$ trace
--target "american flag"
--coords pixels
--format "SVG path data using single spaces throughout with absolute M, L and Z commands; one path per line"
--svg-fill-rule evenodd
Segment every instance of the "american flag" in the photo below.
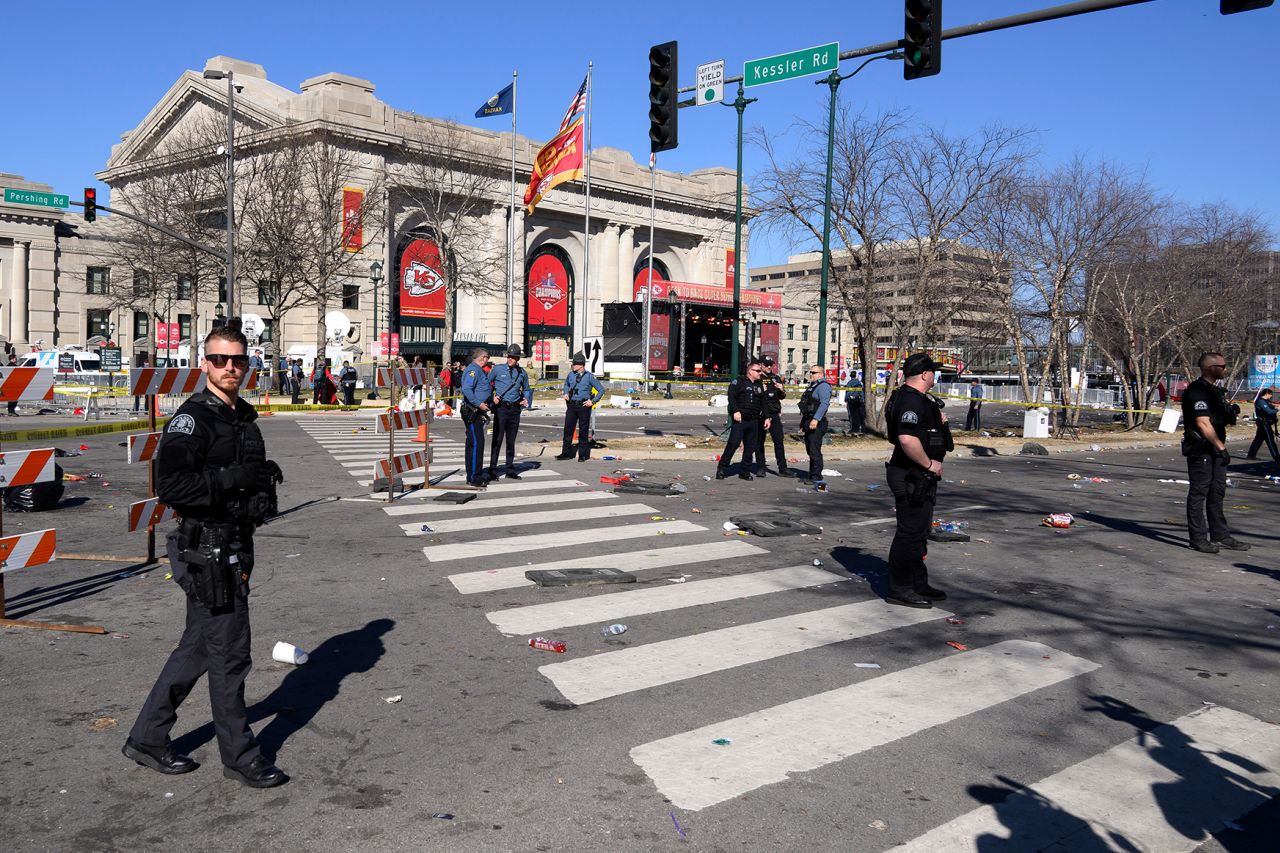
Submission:
M 568 109 L 560 125 L 560 132 L 569 127 L 576 115 L 585 109 L 587 79 L 584 75 L 584 79 Z

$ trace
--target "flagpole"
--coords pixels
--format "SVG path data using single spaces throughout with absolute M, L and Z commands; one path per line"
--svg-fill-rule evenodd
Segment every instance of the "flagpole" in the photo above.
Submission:
M 512 91 L 511 168 L 510 199 L 508 225 L 508 267 L 507 320 L 507 346 L 510 347 L 514 342 L 515 327 L 514 314 L 515 297 L 514 292 L 516 225 L 514 216 L 516 185 L 516 134 L 517 84 L 518 70 L 514 70 L 513 75 Z
M 589 334 L 590 263 L 590 226 L 591 178 L 591 119 L 592 97 L 592 74 L 593 62 L 589 60 L 586 89 L 585 152 L 586 163 L 585 168 L 585 198 L 583 283 L 584 287 L 582 335 L 583 340 Z M 584 347 L 585 341 L 579 340 Z

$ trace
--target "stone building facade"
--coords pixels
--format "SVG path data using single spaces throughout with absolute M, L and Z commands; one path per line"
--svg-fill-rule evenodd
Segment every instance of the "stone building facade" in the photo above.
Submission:
M 326 306 L 301 306 L 276 319 L 259 300 L 259 283 L 236 277 L 237 313 L 254 313 L 267 320 L 262 342 L 270 349 L 315 348 L 318 316 L 341 310 L 351 326 L 339 343 L 355 356 L 371 356 L 375 319 L 371 263 L 379 260 L 384 271 L 378 302 L 377 328 L 401 333 L 401 355 L 439 358 L 443 323 L 402 318 L 397 311 L 403 278 L 399 254 L 422 218 L 401 186 L 412 172 L 396 159 L 396 141 L 444 122 L 394 108 L 375 97 L 374 83 L 333 72 L 305 80 L 297 92 L 269 80 L 262 65 L 216 56 L 205 67 L 235 74 L 236 152 L 269 151 L 274 141 L 323 128 L 359 157 L 354 187 L 381 186 L 381 229 L 365 231 L 359 259 L 347 266 L 341 296 Z M 482 292 L 458 294 L 454 311 L 454 350 L 480 344 L 499 349 L 512 342 L 527 346 L 537 336 L 548 340 L 547 361 L 562 363 L 585 336 L 600 335 L 605 304 L 634 300 L 636 275 L 648 259 L 650 174 L 625 151 L 601 146 L 591 152 L 590 280 L 583 284 L 585 193 L 581 180 L 555 187 L 531 216 L 519 205 L 540 142 L 515 136 L 516 183 L 513 340 L 508 342 L 507 275 L 495 275 Z M 113 337 L 131 360 L 139 352 L 155 353 L 155 322 L 181 323 L 183 340 L 202 337 L 214 322 L 221 283 L 204 282 L 191 302 L 179 301 L 158 318 L 150 306 L 123 304 L 117 288 L 127 285 L 131 272 L 112 267 L 109 242 L 119 236 L 121 224 L 108 214 L 89 224 L 76 212 L 0 204 L 0 331 L 22 351 L 39 340 L 43 346 L 87 345 L 93 337 Z M 673 280 L 722 287 L 734 238 L 734 171 L 724 167 L 688 173 L 656 172 L 656 263 Z M 227 120 L 227 83 L 185 70 L 138 125 L 124 132 L 98 177 L 111 188 L 108 206 L 135 212 L 144 205 L 133 195 L 162 167 L 165 144 L 196 123 Z M 506 255 L 512 134 L 448 124 L 494 156 L 483 162 L 459 161 L 458 167 L 484 170 L 496 177 L 488 209 L 476 214 Z M 570 321 L 562 331 L 526 327 L 527 266 L 538 256 L 553 254 L 572 284 Z M 0 177 L 5 187 L 51 189 L 13 174 Z M 225 202 L 210 196 L 209 213 L 223 216 Z M 217 277 L 218 260 L 210 256 L 210 277 Z

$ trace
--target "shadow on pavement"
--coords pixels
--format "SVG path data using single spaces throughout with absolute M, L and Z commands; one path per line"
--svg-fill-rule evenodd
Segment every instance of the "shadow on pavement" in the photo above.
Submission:
M 37 587 L 9 597 L 6 605 L 15 608 L 7 612 L 7 618 L 17 619 L 90 596 L 109 588 L 119 581 L 146 574 L 160 567 L 160 563 L 148 563 L 144 561 L 127 565 L 98 574 L 46 587 Z
M 996 776 L 1001 785 L 972 785 L 967 791 L 977 802 L 991 807 L 1000 821 L 1009 831 L 1008 839 L 986 833 L 974 839 L 974 849 L 980 853 L 1019 853 L 1023 851 L 1045 849 L 1044 842 L 1051 838 L 1070 840 L 1070 849 L 1076 853 L 1109 853 L 1116 850 L 1138 853 L 1139 849 L 1118 833 L 1108 832 L 1106 839 L 1097 834 L 1087 821 L 1066 811 L 1051 799 L 1020 783 L 1003 776 Z

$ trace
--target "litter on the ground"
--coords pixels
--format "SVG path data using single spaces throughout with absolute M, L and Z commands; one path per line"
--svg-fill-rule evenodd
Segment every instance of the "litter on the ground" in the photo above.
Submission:
M 695 508 L 691 508 L 691 512 L 700 514 L 702 511 L 701 509 L 694 507 Z
M 688 447 L 685 443 L 676 441 L 673 446 L 677 449 L 685 449 Z
M 1157 482 L 1168 484 L 1175 484 L 1190 485 L 1189 480 L 1183 479 L 1161 479 Z
M 388 704 L 396 704 L 402 702 L 402 695 L 395 695 L 393 696 L 384 697 L 383 701 Z
M 868 827 L 881 831 L 887 831 L 888 825 L 885 821 L 878 819 L 871 821 L 868 825 Z
M 968 529 L 969 523 L 964 521 L 935 519 L 932 524 L 933 529 L 946 532 L 955 532 Z
M 945 620 L 947 624 L 955 626 L 964 625 L 966 620 L 956 617 L 949 617 Z
M 454 815 L 450 813 L 435 813 L 430 816 L 434 819 L 449 820 L 454 820 Z
M 841 477 L 843 476 L 841 472 L 835 469 L 824 468 L 821 473 L 824 478 L 828 476 L 833 477 Z
M 563 654 L 567 649 L 566 644 L 562 641 L 553 640 L 542 637 L 529 638 L 528 644 L 531 648 Z
M 727 531 L 734 531 L 739 529 L 737 525 L 730 521 L 723 522 L 722 528 Z
M 687 837 L 685 832 L 681 827 L 674 813 L 674 811 L 670 811 L 670 816 L 673 823 L 680 837 L 685 838 Z
M 1043 518 L 1041 524 L 1044 526 L 1055 528 L 1068 528 L 1072 526 L 1075 521 L 1071 513 L 1054 513 Z
M 90 725 L 91 730 L 96 731 L 103 731 L 117 727 L 117 720 L 112 717 L 98 717 Z
M 868 492 L 876 491 L 880 488 L 879 484 L 868 484 L 867 489 Z
M 607 636 L 615 636 L 627 632 L 627 625 L 620 623 L 616 623 L 607 626 L 602 629 L 602 635 Z
M 947 641 L 946 645 L 950 646 L 959 651 L 966 651 L 970 649 L 964 644 L 957 641 Z
M 825 564 L 819 559 L 814 558 L 812 565 L 816 567 L 821 567 Z
M 868 669 L 880 669 L 881 665 L 877 663 L 855 663 L 855 668 Z
M 722 746 L 729 745 L 733 742 L 728 738 L 717 738 L 712 741 L 713 744 Z

